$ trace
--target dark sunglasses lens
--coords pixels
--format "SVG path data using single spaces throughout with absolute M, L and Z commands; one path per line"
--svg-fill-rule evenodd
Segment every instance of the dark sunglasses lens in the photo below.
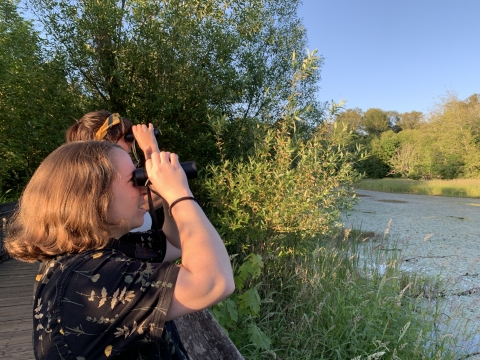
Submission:
M 134 141 L 134 137 L 133 133 L 129 133 L 124 136 L 124 140 L 129 143 L 133 142 Z

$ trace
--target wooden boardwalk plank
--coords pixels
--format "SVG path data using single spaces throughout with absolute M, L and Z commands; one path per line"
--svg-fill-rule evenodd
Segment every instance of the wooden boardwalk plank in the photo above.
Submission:
M 0 264 L 0 319 L 3 319 L 0 323 L 0 359 L 25 360 L 34 359 L 32 344 L 32 335 L 33 287 L 34 281 L 38 268 L 38 263 L 29 264 L 10 259 Z

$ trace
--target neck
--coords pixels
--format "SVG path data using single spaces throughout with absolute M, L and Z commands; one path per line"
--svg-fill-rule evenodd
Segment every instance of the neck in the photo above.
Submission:
M 128 230 L 121 228 L 116 228 L 111 231 L 111 238 L 118 240 L 119 239 L 128 232 Z

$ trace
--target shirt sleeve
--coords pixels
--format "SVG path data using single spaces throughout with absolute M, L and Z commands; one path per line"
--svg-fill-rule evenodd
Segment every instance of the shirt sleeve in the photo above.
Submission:
M 164 328 L 166 314 L 169 308 L 179 270 L 179 267 L 168 262 L 160 263 L 145 262 L 130 258 L 114 250 L 100 250 L 88 253 L 83 261 L 63 274 L 60 286 L 62 290 L 60 324 L 62 334 L 69 349 L 77 358 L 96 359 L 115 357 L 128 350 L 150 346 L 154 343 L 159 342 Z

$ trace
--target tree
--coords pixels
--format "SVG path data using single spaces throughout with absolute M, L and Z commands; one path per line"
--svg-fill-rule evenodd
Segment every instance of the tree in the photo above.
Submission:
M 362 126 L 362 119 L 363 113 L 361 109 L 357 108 L 353 109 L 347 109 L 341 112 L 337 115 L 335 120 L 340 127 L 347 126 L 348 129 L 355 132 L 360 131 Z
M 295 70 L 291 65 L 291 54 L 305 52 L 305 31 L 296 13 L 299 1 L 274 0 L 232 1 L 208 0 L 199 1 L 115 0 L 28 0 L 49 35 L 50 45 L 67 59 L 70 78 L 78 78 L 87 97 L 91 98 L 91 108 L 105 108 L 122 113 L 136 122 L 151 122 L 162 131 L 161 147 L 178 152 L 183 159 L 194 157 L 200 163 L 209 162 L 216 156 L 210 120 L 223 116 L 238 130 L 244 125 L 236 126 L 249 118 L 261 116 L 266 121 L 281 116 L 281 104 L 286 102 L 290 89 L 283 79 L 290 78 Z M 315 100 L 316 85 L 319 79 L 319 73 L 316 69 L 299 89 L 302 95 L 297 102 L 306 109 L 302 121 L 313 124 L 321 118 L 321 107 Z M 316 68 L 322 62 L 318 58 Z
M 390 158 L 389 163 L 391 167 L 391 174 L 399 174 L 403 177 L 411 177 L 414 173 L 414 169 L 417 162 L 417 158 L 418 154 L 416 149 L 414 145 L 410 143 L 406 143 L 404 146 L 397 148 L 395 155 Z
M 63 134 L 71 119 L 69 115 L 75 106 L 74 98 L 75 88 L 65 80 L 62 59 L 57 57 L 45 57 L 41 50 L 41 40 L 30 22 L 26 21 L 18 14 L 16 4 L 8 0 L 0 0 L 0 194 L 5 198 L 15 198 L 24 186 L 35 169 L 45 156 L 63 142 Z M 8 191 L 8 196 L 3 195 Z
M 403 113 L 399 115 L 399 119 L 396 123 L 396 124 L 400 129 L 400 131 L 410 129 L 410 130 L 418 128 L 419 126 L 423 121 L 423 113 L 421 112 L 416 111 L 413 111 L 409 112 Z
M 475 95 L 470 97 L 464 101 L 459 100 L 456 94 L 447 93 L 437 105 L 435 110 L 430 114 L 428 126 L 425 128 L 436 134 L 437 160 L 438 171 L 441 177 L 445 178 L 468 177 L 475 177 L 480 175 L 480 138 L 479 134 L 480 120 L 480 106 Z
M 390 129 L 390 124 L 389 119 L 386 112 L 380 109 L 376 108 L 370 108 L 364 113 L 362 124 L 363 124 L 363 128 L 367 133 L 368 135 L 372 135 L 377 136 L 386 131 Z

